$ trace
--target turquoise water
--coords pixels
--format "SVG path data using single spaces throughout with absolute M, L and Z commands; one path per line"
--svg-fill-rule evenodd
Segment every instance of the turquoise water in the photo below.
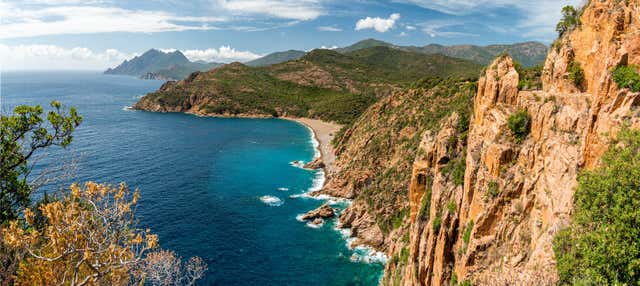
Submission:
M 290 163 L 296 160 L 309 161 L 315 156 L 309 129 L 294 122 L 276 119 L 237 119 L 205 118 L 182 114 L 164 114 L 126 110 L 139 96 L 158 88 L 162 82 L 85 72 L 33 73 L 2 73 L 1 94 L 3 113 L 20 104 L 46 104 L 55 98 L 67 106 L 76 106 L 85 119 L 68 150 L 52 149 L 38 161 L 41 169 L 76 157 L 81 162 L 73 180 L 78 182 L 93 181 L 115 184 L 122 182 L 141 190 L 140 224 L 158 234 L 163 248 L 174 250 L 183 257 L 200 256 L 210 265 L 204 285 L 376 285 L 383 269 L 380 263 L 352 262 L 354 252 L 346 247 L 344 237 L 334 229 L 334 221 L 313 229 L 296 220 L 296 216 L 321 205 L 322 201 L 296 196 L 320 183 L 321 174 L 296 167 Z M 263 202 L 264 196 L 271 196 L 281 201 L 270 204 Z M 46 190 L 51 192 L 65 184 L 46 186 Z

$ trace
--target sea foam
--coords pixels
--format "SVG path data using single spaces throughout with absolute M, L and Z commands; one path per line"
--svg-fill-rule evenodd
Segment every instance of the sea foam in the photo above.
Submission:
M 285 203 L 279 198 L 274 196 L 264 195 L 266 196 L 261 196 L 260 199 L 262 202 L 270 206 L 280 206 Z

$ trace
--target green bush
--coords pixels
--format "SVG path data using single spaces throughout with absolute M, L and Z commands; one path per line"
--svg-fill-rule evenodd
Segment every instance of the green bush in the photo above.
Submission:
M 527 137 L 530 132 L 531 119 L 526 110 L 522 109 L 512 114 L 508 119 L 507 125 L 511 132 L 512 136 L 515 138 L 518 143 L 522 142 Z
M 581 67 L 580 63 L 576 62 L 577 61 L 573 61 L 568 65 L 569 78 L 574 84 L 578 88 L 582 89 L 583 86 L 585 81 L 585 78 L 583 70 Z
M 464 183 L 464 179 L 466 168 L 466 163 L 465 156 L 461 155 L 458 159 L 454 161 L 453 174 L 453 180 L 456 185 L 461 185 Z
M 466 225 L 463 234 L 463 241 L 466 247 L 470 241 L 471 235 L 472 229 L 473 231 L 474 224 L 473 220 L 470 220 Z
M 400 265 L 404 265 L 407 264 L 409 256 L 409 250 L 407 247 L 403 247 L 405 248 L 402 248 L 399 258 L 399 263 Z
M 493 198 L 497 197 L 500 191 L 499 188 L 499 184 L 495 181 L 490 181 L 488 184 L 488 195 L 492 198 Z
M 574 214 L 572 224 L 555 237 L 554 246 L 560 285 L 637 285 L 640 277 L 640 130 L 622 130 L 618 135 L 617 142 L 613 142 L 610 148 L 602 158 L 602 166 L 595 169 L 581 172 L 578 177 L 578 187 L 574 196 Z
M 433 224 L 433 231 L 436 232 L 439 230 L 442 222 L 442 217 L 440 213 L 439 212 L 435 218 L 434 217 Z
M 560 36 L 580 25 L 579 12 L 572 6 L 565 6 L 562 10 L 562 18 L 556 27 L 556 31 L 558 32 Z
M 627 88 L 634 92 L 640 92 L 640 76 L 638 72 L 637 66 L 633 65 L 629 66 L 624 65 L 620 65 L 615 68 L 612 72 L 613 79 L 620 88 Z
M 450 213 L 454 213 L 456 210 L 457 209 L 456 206 L 455 202 L 452 200 L 450 200 L 447 205 L 447 208 Z

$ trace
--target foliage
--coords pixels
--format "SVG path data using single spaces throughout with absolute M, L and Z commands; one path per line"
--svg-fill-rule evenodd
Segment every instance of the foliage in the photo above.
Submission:
M 627 88 L 634 92 L 640 92 L 640 75 L 638 74 L 638 70 L 637 66 L 633 65 L 629 66 L 623 65 L 618 65 L 612 72 L 613 79 L 620 88 Z
M 4 232 L 4 239 L 8 246 L 18 250 L 22 249 L 27 252 L 27 256 L 19 266 L 16 279 L 16 285 L 50 285 L 54 284 L 77 285 L 127 285 L 133 281 L 143 282 L 147 274 L 139 268 L 143 264 L 145 255 L 158 247 L 158 238 L 148 230 L 143 230 L 137 227 L 135 215 L 135 211 L 139 197 L 139 192 L 132 192 L 122 183 L 118 188 L 87 182 L 83 188 L 74 184 L 67 195 L 50 203 L 42 204 L 39 209 L 46 218 L 46 224 L 41 230 L 35 227 L 35 213 L 29 209 L 24 210 L 24 222 L 16 220 L 11 222 Z M 202 269 L 203 264 L 198 261 L 196 269 Z
M 464 229 L 463 236 L 463 241 L 466 246 L 470 241 L 471 235 L 474 225 L 474 221 L 472 220 L 470 220 L 466 225 Z
M 494 198 L 498 196 L 500 192 L 499 185 L 496 181 L 490 181 L 488 184 L 488 195 L 492 198 Z
M 383 232 L 391 230 L 395 213 L 383 210 L 393 209 L 398 210 L 402 208 L 408 199 L 408 186 L 411 180 L 411 171 L 415 159 L 421 152 L 419 146 L 423 134 L 428 130 L 438 132 L 442 120 L 450 116 L 455 112 L 459 115 L 460 130 L 468 129 L 463 118 L 469 118 L 476 89 L 476 82 L 457 78 L 426 78 L 414 84 L 411 89 L 395 93 L 380 100 L 355 121 L 341 138 L 341 144 L 337 151 L 340 157 L 350 158 L 339 175 L 347 179 L 355 172 L 364 172 L 374 174 L 365 182 L 356 186 L 358 195 L 356 199 L 366 202 L 371 214 L 376 217 L 376 222 Z M 421 220 L 429 220 L 429 205 L 431 197 L 430 190 L 432 182 L 431 175 L 426 175 L 425 194 L 422 200 L 423 209 L 417 217 Z M 358 141 L 366 138 L 367 143 L 361 148 L 349 148 L 349 146 L 359 145 Z M 377 154 L 369 157 L 365 154 Z M 397 136 L 403 133 L 408 135 Z
M 574 196 L 574 214 L 572 224 L 557 235 L 554 241 L 554 248 L 561 285 L 635 285 L 640 279 L 640 245 L 637 240 L 640 235 L 640 165 L 640 131 L 624 129 L 618 135 L 617 139 L 603 157 L 601 166 L 592 170 L 582 171 L 578 177 L 578 188 Z
M 434 232 L 438 232 L 440 229 L 442 221 L 442 217 L 441 213 L 438 213 L 434 219 L 432 223 L 433 230 Z
M 196 281 L 203 277 L 208 268 L 205 262 L 200 257 L 192 257 L 183 265 L 182 258 L 177 256 L 173 251 L 160 250 L 160 251 L 150 253 L 143 261 L 139 269 L 149 285 L 156 286 L 190 285 L 194 285 Z
M 430 206 L 432 191 L 433 177 L 429 176 L 427 176 L 425 193 L 422 198 L 420 210 L 419 208 L 419 218 L 423 220 L 423 221 L 427 221 L 429 219 L 430 213 Z
M 455 201 L 451 200 L 447 203 L 447 208 L 450 213 L 454 213 L 455 212 L 457 208 L 456 207 Z
M 529 135 L 530 131 L 531 120 L 529 115 L 527 111 L 523 109 L 521 109 L 509 116 L 507 123 L 507 125 L 510 130 L 512 135 L 519 144 Z
M 481 66 L 469 61 L 447 57 L 442 55 L 429 55 L 381 47 L 373 47 L 344 54 L 328 50 L 313 50 L 299 59 L 265 67 L 250 67 L 237 63 L 229 64 L 206 73 L 201 73 L 193 79 L 184 81 L 185 84 L 167 84 L 157 92 L 149 94 L 140 101 L 140 106 L 151 104 L 174 110 L 190 106 L 189 99 L 194 94 L 205 97 L 207 104 L 200 108 L 209 114 L 235 115 L 239 114 L 270 115 L 284 115 L 298 117 L 311 117 L 346 124 L 352 122 L 380 97 L 391 93 L 395 87 L 404 87 L 415 81 L 425 77 L 449 77 L 476 78 Z
M 31 188 L 27 179 L 33 167 L 28 161 L 37 151 L 53 146 L 65 147 L 70 144 L 73 138 L 72 133 L 82 120 L 75 108 L 70 108 L 68 113 L 64 111 L 60 103 L 53 100 L 50 105 L 53 109 L 46 114 L 46 121 L 43 117 L 44 111 L 41 106 L 28 106 L 24 105 L 16 107 L 13 114 L 9 116 L 1 115 L 0 120 L 0 225 L 16 218 L 19 211 L 30 205 Z
M 563 7 L 562 12 L 562 18 L 556 26 L 556 30 L 559 34 L 559 36 L 563 36 L 567 32 L 572 30 L 576 27 L 580 25 L 579 12 L 571 5 Z
M 543 66 L 540 64 L 527 68 L 523 67 L 521 63 L 517 61 L 514 61 L 514 66 L 519 75 L 519 79 L 518 88 L 520 90 L 538 90 L 542 89 L 542 82 L 541 78 Z
M 409 255 L 409 250 L 407 247 L 403 247 L 400 254 L 399 259 L 399 263 L 402 265 L 406 265 L 408 261 Z
M 392 219 L 391 224 L 394 230 L 395 229 L 401 227 L 404 222 L 405 217 L 408 215 L 409 211 L 409 209 L 408 208 L 404 208 L 395 214 Z
M 580 63 L 574 60 L 569 64 L 568 68 L 569 78 L 574 84 L 574 85 L 580 89 L 582 89 L 585 81 L 585 78 L 583 70 L 581 67 Z

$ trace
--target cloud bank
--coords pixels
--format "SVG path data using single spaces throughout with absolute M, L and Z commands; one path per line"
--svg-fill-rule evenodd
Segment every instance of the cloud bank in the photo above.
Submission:
M 142 53 L 125 53 L 115 49 L 107 49 L 103 51 L 95 51 L 85 47 L 80 47 L 66 48 L 55 45 L 36 44 L 32 45 L 20 45 L 12 46 L 0 44 L 0 70 L 102 70 L 119 65 L 123 61 L 132 58 Z M 222 46 L 217 49 L 212 48 L 203 50 L 193 49 L 183 51 L 183 53 L 190 61 L 199 61 L 227 63 L 235 61 L 248 61 L 261 57 L 261 55 L 248 51 L 239 51 L 229 46 Z M 171 52 L 177 49 L 160 49 L 165 52 Z

